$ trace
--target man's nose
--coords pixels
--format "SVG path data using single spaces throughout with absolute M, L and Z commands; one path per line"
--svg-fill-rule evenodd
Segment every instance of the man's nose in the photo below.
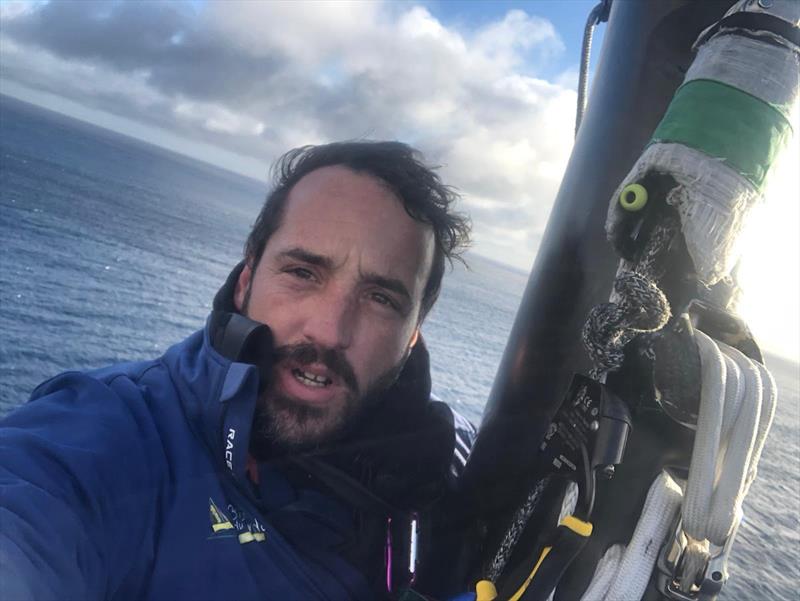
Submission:
M 349 347 L 352 341 L 355 324 L 357 317 L 355 300 L 348 294 L 334 292 L 323 296 L 310 310 L 305 322 L 304 337 L 322 347 L 344 349 Z

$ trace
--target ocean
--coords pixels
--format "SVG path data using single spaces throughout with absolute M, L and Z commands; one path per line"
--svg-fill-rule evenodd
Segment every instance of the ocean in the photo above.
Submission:
M 0 416 L 25 401 L 38 383 L 64 370 L 95 368 L 115 362 L 151 358 L 204 325 L 215 292 L 241 256 L 243 242 L 266 194 L 266 184 L 0 95 Z M 775 421 L 760 464 L 759 475 L 745 504 L 745 517 L 731 559 L 731 576 L 722 599 L 794 599 L 800 583 L 800 389 L 800 366 L 771 355 L 767 361 L 779 385 L 779 402 Z M 458 265 L 446 276 L 440 300 L 423 326 L 423 335 L 431 351 L 434 392 L 478 424 L 526 282 L 526 274 L 471 254 L 469 271 Z

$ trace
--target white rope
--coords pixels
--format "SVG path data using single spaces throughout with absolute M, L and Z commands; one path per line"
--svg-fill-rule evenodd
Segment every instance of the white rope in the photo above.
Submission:
M 742 370 L 737 362 L 732 359 L 725 346 L 720 345 L 726 364 L 726 385 L 725 383 L 726 396 L 721 431 L 724 439 L 726 433 L 730 431 L 739 413 L 745 393 L 745 382 Z
M 640 518 L 631 540 L 622 558 L 617 573 L 606 597 L 608 599 L 640 599 L 646 589 L 662 543 L 667 536 L 675 515 L 680 507 L 683 495 L 681 487 L 663 470 L 651 486 L 643 511 L 644 521 Z
M 743 500 L 756 473 L 758 461 L 773 417 L 776 398 L 774 380 L 765 368 L 729 346 L 717 344 L 698 330 L 697 335 L 703 373 L 700 411 L 683 514 L 683 528 L 690 541 L 685 552 L 681 589 L 687 593 L 699 579 L 710 557 L 710 545 L 723 546 L 739 518 Z M 726 365 L 725 373 L 733 376 L 718 380 L 717 372 L 720 356 Z M 719 402 L 721 397 L 724 403 L 721 416 Z M 724 380 L 725 386 L 720 390 L 719 386 Z
M 597 565 L 593 576 L 589 586 L 582 596 L 581 601 L 600 601 L 604 599 L 616 575 L 618 566 L 627 547 L 623 544 L 619 543 L 608 548 Z
M 702 379 L 701 390 L 701 400 L 690 468 L 690 475 L 683 507 L 683 527 L 687 535 L 696 540 L 705 540 L 705 521 L 710 509 L 713 482 L 715 481 L 718 450 L 720 446 L 720 439 L 725 397 L 726 366 L 722 353 L 714 341 L 702 332 L 696 331 L 697 346 L 700 355 Z
M 757 473 L 757 468 L 775 413 L 777 402 L 777 387 L 771 373 L 762 365 L 758 363 L 754 363 L 760 374 L 763 388 L 762 405 L 756 438 L 748 472 L 744 493 L 746 495 Z
M 579 489 L 577 484 L 570 480 L 567 485 L 558 519 L 559 524 L 563 521 L 566 516 L 573 514 L 576 507 L 579 496 Z
M 589 588 L 582 597 L 582 601 L 588 601 L 640 599 L 645 591 L 663 541 L 666 537 L 675 515 L 680 507 L 683 494 L 680 486 L 663 470 L 656 478 L 650 488 L 639 520 L 630 542 L 627 546 L 615 545 L 608 550 L 599 564 Z
M 728 440 L 719 474 L 718 483 L 713 493 L 706 531 L 708 540 L 718 546 L 723 546 L 733 527 L 742 503 L 760 417 L 762 401 L 762 387 L 760 374 L 754 363 L 737 350 L 723 345 L 722 350 L 737 372 L 741 374 L 743 383 L 735 392 L 741 391 L 738 402 L 730 402 L 739 411 L 730 424 L 723 420 L 723 440 Z
M 699 579 L 711 556 L 711 545 L 723 547 L 741 516 L 742 503 L 757 472 L 757 466 L 774 414 L 777 397 L 774 380 L 766 368 L 732 347 L 716 342 L 697 329 L 696 336 L 702 369 L 701 401 L 686 493 L 663 471 L 651 486 L 635 532 L 628 546 L 616 545 L 609 548 L 598 565 L 591 583 L 581 601 L 622 600 L 639 600 L 644 593 L 657 556 L 672 524 L 675 513 L 683 501 L 682 513 L 683 529 L 688 541 L 684 556 L 680 587 L 687 593 Z

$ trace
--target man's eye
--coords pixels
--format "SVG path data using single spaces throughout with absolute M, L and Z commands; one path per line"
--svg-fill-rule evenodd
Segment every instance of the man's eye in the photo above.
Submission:
M 393 309 L 398 309 L 397 303 L 392 299 L 388 296 L 382 293 L 373 292 L 370 296 L 372 300 L 379 304 L 387 306 Z
M 296 267 L 298 268 L 291 268 L 284 271 L 289 274 L 299 279 L 306 280 L 312 280 L 314 277 L 313 273 L 309 270 L 304 268 Z

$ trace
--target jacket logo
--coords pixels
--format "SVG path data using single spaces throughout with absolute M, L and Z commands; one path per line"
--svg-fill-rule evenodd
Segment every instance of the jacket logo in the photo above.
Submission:
M 212 530 L 215 534 L 222 531 L 235 529 L 233 525 L 229 519 L 216 505 L 210 497 L 209 499 L 209 508 Z
M 235 429 L 231 428 L 230 427 L 226 440 L 225 460 L 229 469 L 233 471 L 233 464 L 232 466 L 233 456 L 234 439 L 236 433 Z
M 256 519 L 250 517 L 229 503 L 227 507 L 227 515 L 214 503 L 213 499 L 209 498 L 209 510 L 212 534 L 209 538 L 226 538 L 237 537 L 240 544 L 245 544 L 251 542 L 261 542 L 266 540 L 266 532 L 264 526 Z

